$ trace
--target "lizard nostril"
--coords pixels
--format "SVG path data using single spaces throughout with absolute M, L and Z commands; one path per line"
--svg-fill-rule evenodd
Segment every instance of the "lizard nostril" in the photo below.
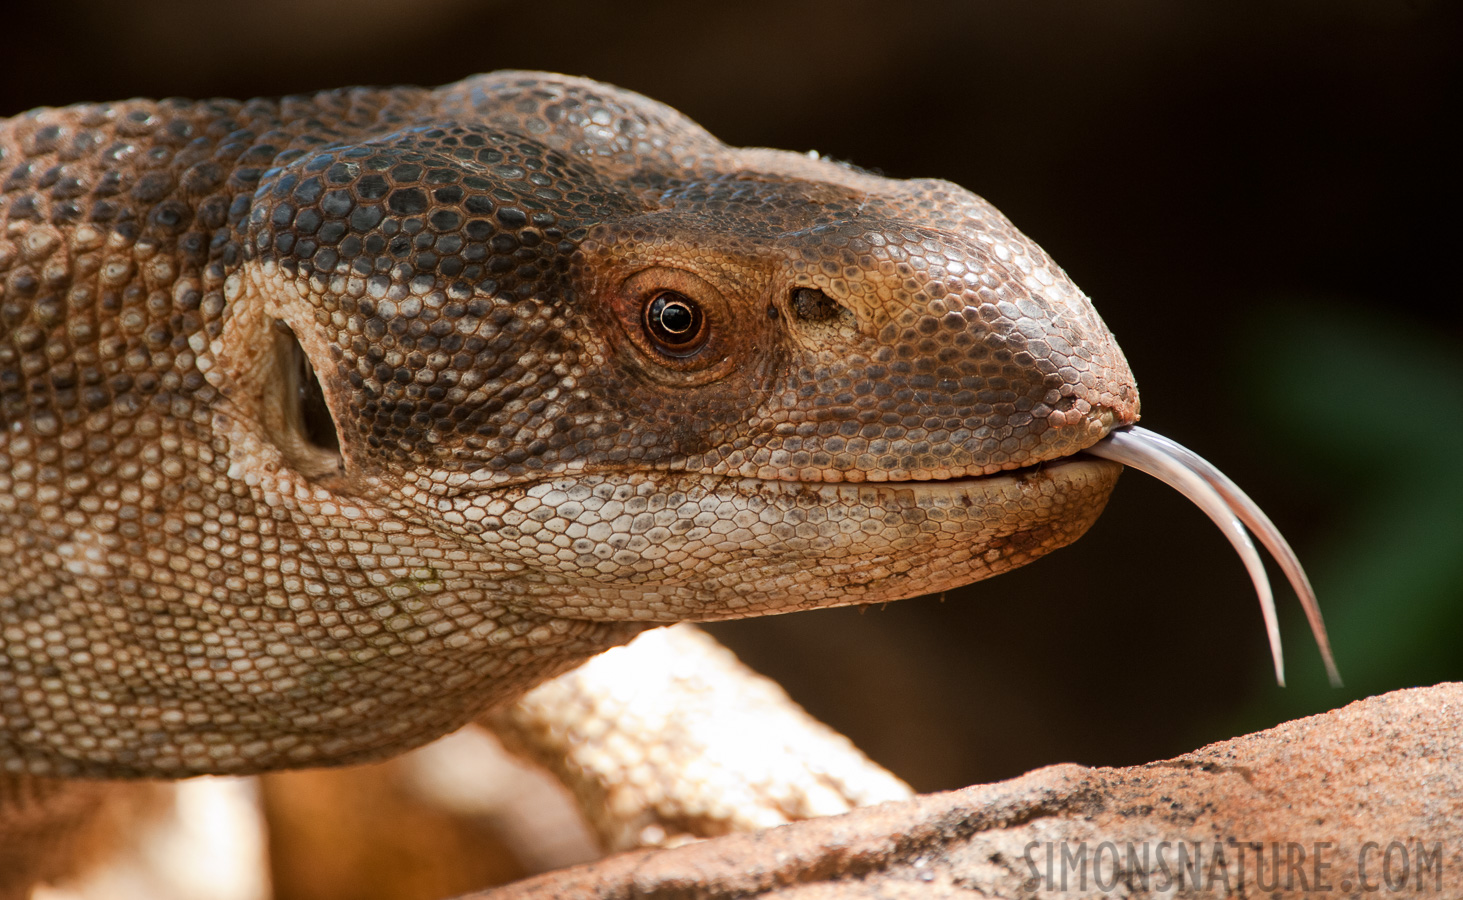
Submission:
M 843 315 L 853 315 L 849 311 L 829 297 L 821 290 L 810 288 L 795 288 L 791 294 L 790 308 L 794 317 L 802 321 L 817 323 L 829 322 Z

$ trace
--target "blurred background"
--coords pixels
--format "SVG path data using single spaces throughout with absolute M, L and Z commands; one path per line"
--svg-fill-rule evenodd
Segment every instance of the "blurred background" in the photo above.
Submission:
M 498 67 L 549 69 L 606 80 L 674 105 L 729 143 L 817 151 L 895 176 L 943 176 L 983 194 L 1044 247 L 1094 299 L 1138 374 L 1146 425 L 1199 451 L 1244 486 L 1289 537 L 1315 581 L 1347 687 L 1330 689 L 1293 595 L 1278 587 L 1291 687 L 1274 685 L 1259 610 L 1240 563 L 1216 529 L 1178 494 L 1139 473 L 1126 473 L 1104 517 L 1079 543 L 1012 574 L 941 597 L 714 626 L 716 635 L 922 792 L 1005 778 L 1054 762 L 1135 765 L 1392 689 L 1463 677 L 1463 306 L 1460 302 L 1459 145 L 1446 135 L 1463 114 L 1463 5 L 1423 0 L 1243 0 L 1187 5 L 1168 0 L 944 2 L 494 2 L 490 0 L 253 0 L 247 3 L 53 1 L 7 11 L 0 116 L 40 106 L 132 96 L 251 97 L 360 84 L 437 84 Z

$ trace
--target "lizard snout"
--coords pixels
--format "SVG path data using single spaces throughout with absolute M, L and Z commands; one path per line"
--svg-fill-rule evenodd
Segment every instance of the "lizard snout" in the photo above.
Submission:
M 785 238 L 789 283 L 782 306 L 797 359 L 788 396 L 798 397 L 805 420 L 799 449 L 819 443 L 832 464 L 818 468 L 847 471 L 849 480 L 917 480 L 989 474 L 1071 455 L 1139 416 L 1135 381 L 1119 347 L 1085 295 L 1041 251 L 1003 219 L 971 220 L 959 231 L 915 225 L 896 218 L 867 216 L 807 230 Z

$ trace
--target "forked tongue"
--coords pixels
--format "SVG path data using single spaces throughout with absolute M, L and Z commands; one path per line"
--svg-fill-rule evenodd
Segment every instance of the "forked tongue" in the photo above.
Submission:
M 1243 560 L 1258 593 L 1279 684 L 1284 687 L 1284 665 L 1273 595 L 1265 569 L 1245 527 L 1252 531 L 1276 559 L 1301 601 L 1333 687 L 1341 684 L 1315 594 L 1298 559 L 1275 525 L 1243 491 L 1210 463 L 1178 443 L 1149 430 L 1130 425 L 1114 431 L 1084 452 L 1129 466 L 1164 481 L 1196 504 L 1219 526 Z

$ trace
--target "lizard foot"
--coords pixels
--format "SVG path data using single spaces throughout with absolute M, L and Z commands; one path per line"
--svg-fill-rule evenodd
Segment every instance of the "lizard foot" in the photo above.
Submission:
M 742 665 L 730 651 L 696 628 L 681 625 L 650 631 L 533 690 L 515 705 L 483 719 L 509 746 L 545 765 L 570 787 L 607 850 L 673 845 L 704 837 L 764 828 L 912 796 L 911 788 L 859 752 L 846 738 L 809 716 L 776 684 Z

